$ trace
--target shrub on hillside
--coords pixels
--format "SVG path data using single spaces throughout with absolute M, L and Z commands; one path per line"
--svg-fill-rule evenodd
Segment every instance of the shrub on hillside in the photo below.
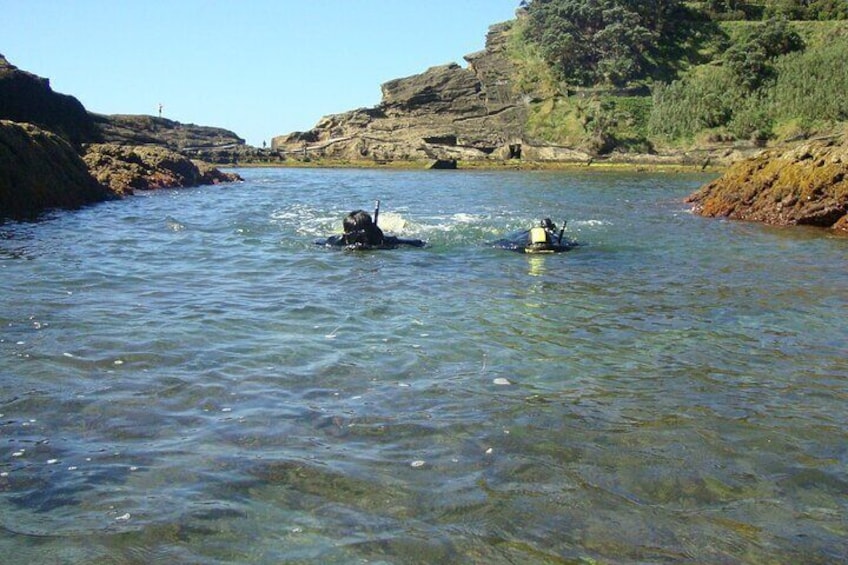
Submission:
M 621 86 L 649 76 L 667 73 L 669 67 L 676 68 L 683 53 L 693 50 L 688 47 L 702 34 L 693 23 L 695 18 L 680 0 L 651 1 L 619 0 L 532 0 L 526 4 L 528 16 L 527 37 L 539 46 L 547 62 L 570 84 L 580 86 L 592 86 L 602 84 Z
M 848 89 L 848 73 L 845 69 L 845 61 L 848 61 L 848 37 L 842 36 L 816 50 L 794 53 L 782 58 L 775 63 L 778 77 L 771 94 L 771 109 L 775 119 L 782 120 L 798 119 L 805 123 L 848 121 L 848 96 L 844 96 Z

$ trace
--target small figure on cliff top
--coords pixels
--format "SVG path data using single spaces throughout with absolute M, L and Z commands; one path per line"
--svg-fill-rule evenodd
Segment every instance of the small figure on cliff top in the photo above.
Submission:
M 377 225 L 377 220 L 379 216 L 379 199 L 376 204 L 373 220 L 370 214 L 363 210 L 355 210 L 346 215 L 343 221 L 343 234 L 332 236 L 324 240 L 315 241 L 317 244 L 332 247 L 339 247 L 356 250 L 377 249 L 392 249 L 402 245 L 407 245 L 415 247 L 423 247 L 426 242 L 416 239 L 405 239 L 385 235 Z
M 556 253 L 570 250 L 578 244 L 573 241 L 563 239 L 566 224 L 563 220 L 562 227 L 558 229 L 551 219 L 545 218 L 537 225 L 528 230 L 524 230 L 510 235 L 503 239 L 494 242 L 493 246 L 527 254 L 546 253 Z

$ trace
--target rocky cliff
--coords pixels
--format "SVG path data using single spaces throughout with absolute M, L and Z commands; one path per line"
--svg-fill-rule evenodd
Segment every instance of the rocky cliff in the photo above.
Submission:
M 788 149 L 767 151 L 755 157 L 738 162 L 731 166 L 721 178 L 705 186 L 689 197 L 688 201 L 694 205 L 694 211 L 702 215 L 764 222 L 775 225 L 808 225 L 826 227 L 848 232 L 848 139 L 810 141 Z
M 512 22 L 491 26 L 487 37 L 485 50 L 466 56 L 467 68 L 452 64 L 433 67 L 421 74 L 390 81 L 382 85 L 382 102 L 377 106 L 324 117 L 313 129 L 273 138 L 272 149 L 292 158 L 323 158 L 347 160 L 401 161 L 422 160 L 538 158 L 545 157 L 524 139 L 524 126 L 527 120 L 527 96 L 512 84 L 517 72 L 507 53 L 507 41 Z M 586 159 L 587 155 L 564 151 L 559 157 Z
M 54 92 L 50 86 L 49 80 L 21 70 L 10 63 L 0 53 L 0 118 L 16 122 L 25 122 L 34 124 L 46 130 L 59 134 L 72 143 L 78 145 L 85 142 L 100 141 L 100 136 L 93 120 L 80 102 L 74 97 Z
M 224 164 L 255 160 L 263 157 L 263 152 L 247 145 L 245 141 L 233 132 L 222 128 L 185 124 L 164 118 L 142 115 L 108 115 L 92 114 L 92 120 L 103 142 L 122 145 L 143 146 L 160 146 L 206 162 Z
M 466 56 L 467 68 L 454 63 L 430 68 L 423 73 L 390 81 L 382 85 L 382 100 L 378 106 L 323 117 L 312 130 L 274 137 L 271 148 L 282 158 L 300 160 L 377 162 L 455 160 L 486 162 L 507 161 L 571 163 L 590 163 L 605 159 L 644 165 L 679 164 L 702 166 L 707 163 L 726 164 L 751 149 L 719 145 L 663 154 L 653 152 L 609 154 L 590 131 L 584 132 L 586 140 L 567 146 L 554 144 L 541 138 L 530 125 L 534 108 L 556 105 L 565 96 L 589 99 L 597 95 L 628 97 L 634 94 L 627 89 L 586 91 L 576 93 L 553 91 L 550 86 L 536 80 L 528 80 L 525 66 L 510 53 L 510 42 L 521 19 L 491 26 L 483 50 Z
M 80 102 L 71 96 L 53 92 L 48 80 L 18 69 L 0 55 L 0 218 L 31 218 L 50 208 L 72 208 L 132 193 L 133 189 L 192 186 L 239 180 L 238 175 L 223 173 L 204 163 L 193 161 L 167 147 L 190 152 L 244 146 L 244 141 L 226 130 L 182 125 L 176 122 L 154 118 L 125 116 L 108 117 L 90 115 Z M 97 143 L 107 138 L 112 144 Z

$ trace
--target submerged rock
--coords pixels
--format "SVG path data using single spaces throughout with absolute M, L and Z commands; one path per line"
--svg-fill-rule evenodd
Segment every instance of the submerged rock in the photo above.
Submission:
M 148 190 L 162 188 L 186 187 L 242 180 L 237 174 L 223 172 L 205 163 L 193 161 L 178 153 L 162 147 L 152 146 L 123 146 L 111 144 L 93 144 L 85 147 L 83 159 L 96 180 L 118 195 L 130 195 L 135 190 Z
M 826 227 L 848 232 L 848 139 L 811 141 L 789 149 L 766 151 L 756 157 L 741 161 L 731 166 L 722 177 L 706 185 L 689 197 L 686 202 L 694 204 L 693 211 L 701 215 L 763 222 L 774 225 L 806 225 Z
M 114 194 L 99 184 L 89 173 L 86 165 L 69 142 L 62 137 L 31 124 L 0 120 L 0 218 L 33 218 L 47 209 L 56 208 L 74 209 L 81 206 L 114 198 Z

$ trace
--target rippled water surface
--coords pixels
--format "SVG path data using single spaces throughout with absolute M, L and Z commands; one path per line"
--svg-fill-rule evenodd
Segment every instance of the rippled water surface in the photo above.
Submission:
M 240 171 L 247 181 L 236 186 L 155 192 L 78 211 L 55 213 L 37 224 L 0 224 L 0 556 L 7 563 L 829 563 L 848 561 L 848 239 L 802 229 L 780 229 L 692 217 L 681 200 L 709 176 L 633 174 L 424 172 L 253 169 Z M 428 248 L 360 253 L 336 251 L 313 245 L 316 238 L 338 232 L 344 212 L 382 200 L 382 229 L 428 240 Z M 568 221 L 567 234 L 582 245 L 566 254 L 528 257 L 486 245 L 545 216 Z

